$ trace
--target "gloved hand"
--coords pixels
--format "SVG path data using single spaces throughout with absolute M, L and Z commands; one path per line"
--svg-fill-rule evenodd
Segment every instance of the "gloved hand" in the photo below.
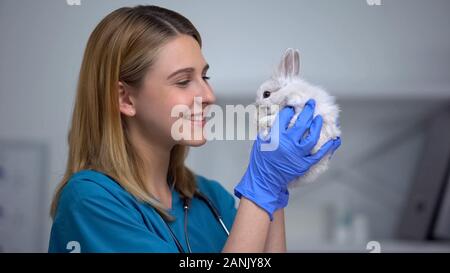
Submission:
M 322 125 L 322 117 L 318 114 L 314 119 L 315 100 L 309 100 L 291 128 L 287 128 L 294 114 L 294 109 L 288 105 L 280 111 L 270 131 L 269 136 L 266 140 L 260 139 L 259 133 L 253 144 L 248 167 L 244 175 L 241 180 L 234 189 L 234 193 L 239 199 L 243 196 L 268 212 L 271 222 L 273 219 L 273 213 L 277 210 L 287 206 L 289 194 L 287 186 L 292 181 L 307 172 L 311 166 L 318 162 L 329 152 L 333 153 L 341 144 L 340 138 L 326 142 L 316 153 L 311 155 L 311 150 L 318 142 Z M 269 143 L 278 143 L 278 146 L 272 150 L 261 150 L 262 145 L 269 145 Z M 304 135 L 309 129 L 309 133 Z

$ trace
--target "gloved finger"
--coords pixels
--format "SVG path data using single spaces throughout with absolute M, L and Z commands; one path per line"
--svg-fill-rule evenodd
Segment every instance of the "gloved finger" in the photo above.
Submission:
M 315 100 L 311 99 L 306 102 L 306 103 L 303 109 L 300 114 L 299 114 L 295 123 L 289 130 L 290 133 L 301 139 L 305 133 L 309 128 L 313 119 L 314 112 L 315 108 Z
M 317 115 L 313 120 L 311 126 L 309 130 L 309 134 L 303 139 L 302 138 L 299 140 L 300 146 L 305 151 L 309 153 L 317 143 L 320 137 L 320 135 L 323 123 L 323 120 L 321 115 Z
M 335 144 L 332 149 L 330 157 L 331 159 L 331 157 L 338 148 L 340 147 L 341 143 L 341 139 L 340 137 L 336 137 L 338 138 L 336 139 Z
M 307 157 L 308 160 L 314 163 L 318 162 L 319 161 L 328 153 L 333 150 L 337 145 L 337 148 L 340 144 L 340 138 L 336 138 L 338 139 L 334 139 L 330 140 L 324 144 L 322 146 L 316 153 Z
M 292 118 L 295 112 L 292 106 L 286 106 L 278 112 L 274 122 L 271 128 L 270 136 L 271 135 L 273 134 L 275 129 L 273 128 L 279 128 L 279 131 L 282 132 L 286 131 L 290 121 Z

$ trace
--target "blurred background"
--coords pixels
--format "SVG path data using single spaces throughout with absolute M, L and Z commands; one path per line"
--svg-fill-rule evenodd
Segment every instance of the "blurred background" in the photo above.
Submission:
M 292 252 L 398 252 L 450 252 L 450 139 L 450 0 L 374 0 L 216 1 L 34 0 L 0 0 L 0 252 L 46 252 L 51 222 L 48 211 L 52 195 L 64 172 L 67 154 L 67 133 L 74 100 L 76 82 L 84 48 L 90 34 L 98 22 L 115 8 L 140 4 L 154 4 L 177 11 L 190 19 L 202 35 L 204 56 L 210 65 L 209 74 L 219 105 L 253 103 L 258 85 L 267 78 L 287 47 L 299 48 L 301 55 L 301 73 L 306 80 L 322 86 L 335 96 L 342 110 L 340 119 L 343 144 L 334 156 L 329 170 L 315 183 L 291 190 L 289 207 L 286 212 L 288 250 Z M 220 182 L 231 192 L 246 168 L 252 141 L 222 141 L 214 140 L 201 147 L 191 149 L 186 163 L 196 172 Z

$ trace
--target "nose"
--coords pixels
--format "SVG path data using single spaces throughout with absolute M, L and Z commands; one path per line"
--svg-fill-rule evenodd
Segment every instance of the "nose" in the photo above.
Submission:
M 216 100 L 216 98 L 211 87 L 207 82 L 203 82 L 201 90 L 202 94 L 201 92 L 202 101 L 205 106 L 210 104 L 214 104 Z

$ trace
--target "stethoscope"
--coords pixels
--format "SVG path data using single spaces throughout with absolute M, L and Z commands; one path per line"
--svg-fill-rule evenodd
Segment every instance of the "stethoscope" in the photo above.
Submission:
M 214 215 L 216 219 L 220 224 L 225 233 L 229 236 L 229 232 L 223 221 L 223 220 L 219 212 L 209 198 L 198 190 L 196 190 L 194 194 L 194 198 L 196 197 L 206 203 L 210 210 Z M 184 229 L 185 239 L 189 254 L 192 253 L 187 230 L 188 224 L 188 213 L 190 205 L 192 199 L 185 197 L 181 199 L 183 199 L 184 219 Z M 177 247 L 180 253 L 186 253 L 183 248 L 179 240 L 178 240 L 169 224 L 165 220 L 164 222 L 168 228 L 169 232 Z
M 229 236 L 229 231 L 225 225 L 221 216 L 218 210 L 207 196 L 202 193 L 197 189 L 194 193 L 194 198 L 196 197 L 206 203 L 208 207 L 214 215 L 217 220 L 220 224 L 225 233 Z M 185 238 L 189 253 L 193 253 L 191 249 L 187 230 L 188 218 L 188 212 L 191 199 L 192 198 L 182 197 L 183 201 L 184 215 L 184 228 Z M 175 243 L 180 253 L 186 253 L 183 248 L 181 244 L 175 235 L 172 229 L 166 221 L 161 217 L 164 222 L 168 228 L 169 232 Z M 168 175 L 168 179 L 171 190 L 173 191 L 174 189 L 173 177 L 169 176 Z M 108 175 L 108 177 L 115 181 L 112 177 Z

